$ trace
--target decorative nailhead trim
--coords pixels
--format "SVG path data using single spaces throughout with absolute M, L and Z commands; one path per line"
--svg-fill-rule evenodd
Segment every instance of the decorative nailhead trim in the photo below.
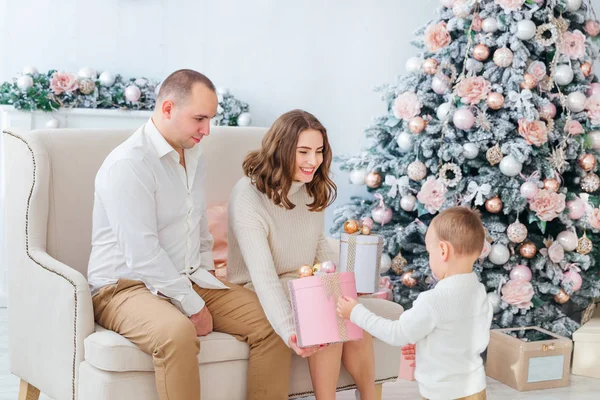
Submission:
M 3 131 L 3 133 L 13 137 L 18 140 L 22 141 L 27 147 L 30 152 L 33 166 L 33 182 L 28 196 L 25 220 L 25 228 L 26 252 L 28 257 L 36 264 L 42 268 L 61 277 L 70 283 L 73 287 L 73 291 L 75 306 L 74 312 L 73 329 L 74 332 L 73 341 L 72 380 L 72 400 L 75 400 L 75 380 L 76 370 L 77 348 L 77 325 L 78 303 L 78 299 L 76 285 L 71 279 L 50 268 L 43 265 L 32 257 L 29 250 L 29 238 L 28 234 L 29 230 L 28 228 L 30 203 L 36 180 L 36 172 L 37 166 L 33 150 L 32 149 L 25 139 L 8 131 Z

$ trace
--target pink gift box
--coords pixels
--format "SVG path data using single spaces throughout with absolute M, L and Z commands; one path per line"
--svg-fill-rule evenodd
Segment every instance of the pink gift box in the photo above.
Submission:
M 407 360 L 401 355 L 399 374 L 398 378 L 401 379 L 410 381 L 414 381 L 415 379 L 414 375 L 415 367 L 410 365 L 415 361 L 411 360 Z
M 302 278 L 293 280 L 288 282 L 289 289 L 298 344 L 302 348 L 317 345 L 342 342 L 361 339 L 363 335 L 363 330 L 351 322 L 340 317 L 336 311 L 337 301 L 340 295 L 356 299 L 357 297 L 354 272 L 342 272 Z

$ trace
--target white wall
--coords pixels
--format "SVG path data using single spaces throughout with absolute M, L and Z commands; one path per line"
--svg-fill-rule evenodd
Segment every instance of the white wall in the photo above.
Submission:
M 370 3 L 360 0 L 250 0 L 102 0 L 0 0 L 0 81 L 8 80 L 26 65 L 35 65 L 41 72 L 52 68 L 75 71 L 84 66 L 121 73 L 127 76 L 145 76 L 161 79 L 177 68 L 192 68 L 204 72 L 219 86 L 226 86 L 239 98 L 249 102 L 255 125 L 268 126 L 282 113 L 294 108 L 303 108 L 315 114 L 329 130 L 334 153 L 357 152 L 363 140 L 363 131 L 373 117 L 386 111 L 373 87 L 393 80 L 403 69 L 404 61 L 416 51 L 408 44 L 413 31 L 433 16 L 438 0 L 378 0 Z M 354 189 L 346 185 L 346 175 L 337 175 L 340 186 L 339 201 L 344 201 Z

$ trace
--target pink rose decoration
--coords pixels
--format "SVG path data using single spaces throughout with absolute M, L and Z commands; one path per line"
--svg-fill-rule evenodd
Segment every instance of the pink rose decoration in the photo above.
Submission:
M 64 93 L 70 93 L 78 89 L 78 82 L 77 78 L 73 75 L 69 73 L 65 72 L 55 72 L 52 76 L 50 80 L 50 89 L 57 95 Z
M 538 191 L 538 193 L 530 200 L 529 207 L 532 211 L 535 211 L 538 218 L 543 221 L 551 221 L 557 217 L 565 208 L 565 195 L 561 193 L 556 193 L 544 189 Z
M 396 98 L 393 107 L 393 112 L 396 118 L 400 119 L 409 120 L 419 114 L 421 110 L 422 105 L 416 94 L 411 92 L 404 92 Z
M 547 133 L 546 126 L 542 121 L 536 121 L 530 122 L 525 119 L 520 119 L 518 125 L 518 130 L 520 135 L 526 139 L 527 143 L 537 146 L 541 146 L 548 141 L 548 137 Z
M 590 215 L 590 224 L 592 228 L 600 230 L 600 208 L 594 208 Z
M 463 79 L 456 87 L 456 94 L 461 97 L 461 101 L 464 103 L 473 105 L 477 104 L 481 101 L 486 99 L 491 90 L 491 85 L 489 81 L 479 76 Z
M 502 300 L 507 303 L 516 307 L 529 310 L 533 305 L 531 301 L 534 295 L 534 290 L 532 285 L 529 281 L 517 280 L 510 280 L 502 287 Z
M 483 20 L 478 14 L 475 16 L 474 16 L 471 27 L 472 27 L 472 30 L 476 32 L 480 32 L 482 30 L 482 26 Z
M 433 24 L 429 25 L 425 32 L 424 37 L 424 42 L 425 44 L 431 52 L 436 52 L 447 46 L 451 41 L 451 37 L 446 28 L 446 25 L 443 21 L 437 24 Z
M 550 247 L 548 249 L 548 257 L 550 258 L 552 262 L 556 263 L 560 263 L 564 258 L 564 249 L 562 245 L 556 241 L 554 241 Z
M 593 36 L 597 36 L 600 32 L 600 25 L 597 21 L 591 20 L 587 20 L 584 26 L 584 29 L 588 35 Z
M 580 122 L 575 120 L 569 120 L 565 126 L 565 130 L 568 134 L 573 135 L 579 135 L 584 133 L 584 129 Z
M 422 186 L 420 191 L 417 196 L 418 201 L 422 203 L 425 207 L 429 213 L 434 214 L 440 210 L 445 200 L 445 195 L 447 191 L 446 187 L 443 182 L 439 180 L 432 176 L 430 176 L 427 180 Z
M 587 115 L 593 125 L 600 125 L 600 94 L 596 94 L 586 99 L 585 107 L 587 110 Z
M 505 11 L 516 11 L 520 10 L 525 1 L 526 0 L 495 0 L 495 3 L 501 6 L 504 10 Z
M 540 82 L 546 77 L 547 71 L 546 65 L 543 62 L 539 61 L 533 61 L 529 66 L 527 70 L 527 72 L 534 76 L 535 77 L 537 82 Z
M 479 259 L 483 260 L 488 257 L 491 251 L 491 244 L 486 240 L 484 240 L 484 242 L 481 254 L 480 253 Z
M 580 30 L 576 30 L 572 32 L 568 31 L 563 34 L 563 39 L 561 47 L 561 52 L 566 55 L 572 59 L 582 59 L 585 55 L 585 36 Z

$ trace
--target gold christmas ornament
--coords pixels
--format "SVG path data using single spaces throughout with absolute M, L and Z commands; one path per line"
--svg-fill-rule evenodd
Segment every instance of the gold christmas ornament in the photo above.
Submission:
M 531 242 L 525 242 L 527 243 L 522 244 L 519 251 L 521 256 L 525 258 L 530 259 L 534 258 L 537 253 L 537 248 L 535 244 Z
M 503 203 L 501 199 L 497 196 L 490 199 L 486 200 L 485 205 L 486 210 L 491 213 L 495 214 L 500 212 L 501 211 L 503 207 Z
M 382 178 L 380 174 L 376 172 L 370 172 L 365 179 L 366 184 L 369 188 L 375 189 L 381 186 L 382 180 Z
M 359 225 L 357 221 L 355 220 L 349 220 L 344 223 L 344 231 L 349 234 L 352 234 L 358 231 L 359 229 Z
M 596 191 L 600 188 L 600 179 L 596 174 L 592 173 L 588 173 L 585 177 L 582 178 L 581 183 L 581 187 L 585 192 L 592 193 Z
M 402 273 L 404 268 L 408 265 L 408 261 L 403 257 L 401 253 L 399 253 L 392 261 L 391 270 L 397 275 L 403 274 Z
M 483 44 L 477 44 L 473 49 L 473 57 L 478 61 L 484 61 L 488 58 L 490 54 L 490 50 L 489 47 Z
M 546 23 L 538 26 L 536 34 L 536 40 L 543 46 L 549 46 L 553 45 L 556 41 L 558 36 L 558 30 L 555 25 L 550 23 Z
M 96 87 L 94 82 L 92 80 L 86 79 L 80 79 L 78 83 L 78 87 L 80 92 L 85 95 L 89 95 L 89 94 L 93 93 Z
M 412 288 L 416 286 L 417 284 L 417 280 L 412 277 L 413 273 L 413 271 L 408 271 L 410 272 L 405 272 L 402 276 L 402 281 L 405 286 L 409 288 Z
M 433 75 L 437 73 L 438 65 L 438 61 L 432 58 L 429 58 L 423 61 L 423 69 L 426 74 Z
M 593 247 L 593 243 L 587 236 L 585 232 L 584 234 L 578 241 L 577 252 L 580 254 L 584 255 L 588 254 L 592 251 Z
M 595 156 L 592 154 L 586 153 L 588 154 L 584 154 L 579 158 L 578 162 L 580 167 L 587 172 L 592 171 L 596 166 L 597 161 L 596 160 Z
M 315 263 L 317 264 L 313 265 L 312 269 L 313 273 L 313 275 L 316 274 L 316 273 L 321 271 L 321 263 Z
M 503 155 L 499 145 L 497 144 L 486 151 L 486 157 L 489 163 L 493 166 L 500 163 L 504 156 Z
M 361 229 L 361 234 L 366 235 L 370 235 L 371 231 L 371 228 L 369 226 L 363 225 Z
M 425 120 L 422 117 L 418 116 L 413 118 L 412 118 L 409 123 L 409 129 L 412 133 L 417 134 L 419 134 L 423 132 L 427 124 Z
M 558 303 L 560 304 L 564 304 L 569 301 L 570 297 L 565 291 L 561 288 L 559 293 L 554 296 L 554 300 Z
M 308 265 L 304 265 L 302 266 L 301 266 L 298 272 L 300 278 L 309 277 L 313 275 L 313 267 L 312 267 Z
M 530 90 L 534 89 L 537 83 L 537 80 L 532 74 L 526 73 L 523 75 L 523 80 L 520 85 L 521 88 Z
M 585 62 L 580 65 L 580 67 L 581 71 L 584 76 L 585 77 L 587 78 L 592 72 L 592 64 L 588 62 Z
M 493 92 L 488 95 L 487 102 L 488 106 L 493 110 L 498 110 L 503 107 L 504 103 L 504 97 L 501 93 Z
M 544 188 L 552 192 L 557 192 L 560 187 L 559 181 L 558 180 L 553 178 L 549 178 L 544 180 Z

